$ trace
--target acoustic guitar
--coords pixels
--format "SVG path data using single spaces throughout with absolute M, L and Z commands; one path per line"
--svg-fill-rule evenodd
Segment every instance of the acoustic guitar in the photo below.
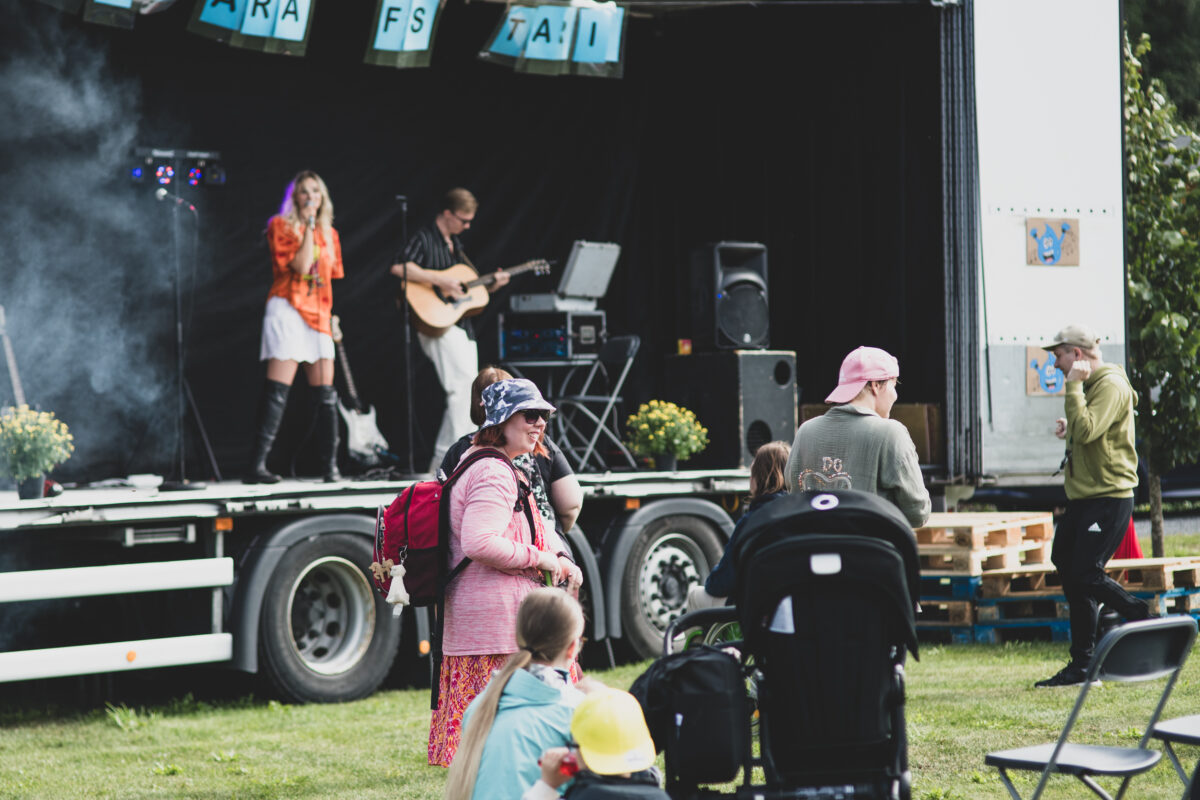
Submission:
M 338 410 L 347 427 L 347 451 L 352 458 L 365 466 L 374 466 L 380 462 L 380 454 L 388 451 L 388 443 L 377 427 L 375 411 L 369 407 L 364 407 L 358 395 L 343 344 L 343 338 L 339 317 L 335 315 L 331 317 L 331 337 L 335 343 L 338 357 L 353 406 L 348 408 L 338 397 Z
M 476 271 L 466 264 L 457 264 L 442 272 L 460 281 L 466 294 L 462 297 L 454 299 L 445 296 L 439 288 L 409 281 L 406 285 L 405 296 L 416 318 L 415 323 L 419 331 L 427 336 L 438 337 L 443 335 L 462 318 L 479 314 L 489 301 L 488 287 L 496 281 L 493 273 L 480 277 Z M 527 272 L 538 274 L 548 274 L 552 266 L 546 261 L 540 259 L 526 262 L 505 270 L 509 275 L 514 276 Z

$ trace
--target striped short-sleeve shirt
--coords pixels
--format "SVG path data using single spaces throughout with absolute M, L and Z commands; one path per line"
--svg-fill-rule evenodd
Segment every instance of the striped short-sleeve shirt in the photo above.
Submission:
M 463 248 L 460 238 L 456 235 L 451 236 L 452 246 L 448 246 L 441 232 L 432 221 L 417 230 L 410 238 L 403 250 L 397 256 L 394 263 L 403 263 L 412 262 L 425 269 L 441 271 L 460 263 L 471 264 Z M 465 330 L 472 339 L 474 338 L 473 326 L 469 318 L 463 318 L 456 324 Z

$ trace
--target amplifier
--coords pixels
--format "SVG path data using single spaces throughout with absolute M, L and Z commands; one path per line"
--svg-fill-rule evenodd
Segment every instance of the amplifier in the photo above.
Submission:
M 499 325 L 499 348 L 501 360 L 532 359 L 559 359 L 594 358 L 607 336 L 605 311 L 564 312 L 550 312 L 502 313 L 498 315 Z

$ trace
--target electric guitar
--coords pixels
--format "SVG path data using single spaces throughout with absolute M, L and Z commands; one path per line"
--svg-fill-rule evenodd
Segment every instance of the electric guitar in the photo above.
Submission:
M 427 336 L 440 337 L 463 317 L 480 314 L 489 301 L 488 287 L 495 282 L 494 273 L 480 277 L 473 268 L 465 264 L 457 264 L 442 272 L 461 282 L 466 295 L 457 299 L 446 297 L 439 288 L 410 281 L 406 283 L 405 296 L 416 318 L 415 323 L 418 330 Z M 513 276 L 531 271 L 537 274 L 549 274 L 551 267 L 547 261 L 539 259 L 520 264 L 504 271 Z
M 0 339 L 2 339 L 6 362 L 15 402 L 19 406 L 25 405 L 26 401 L 16 364 L 15 354 L 10 340 L 7 334 L 4 308 L 0 305 Z
M 348 409 L 338 398 L 338 409 L 347 429 L 347 449 L 350 456 L 356 461 L 365 466 L 374 466 L 380 462 L 380 451 L 387 452 L 389 445 L 378 429 L 374 410 L 370 407 L 364 408 L 356 389 L 344 347 L 340 321 L 336 315 L 331 320 L 331 332 L 353 407 Z

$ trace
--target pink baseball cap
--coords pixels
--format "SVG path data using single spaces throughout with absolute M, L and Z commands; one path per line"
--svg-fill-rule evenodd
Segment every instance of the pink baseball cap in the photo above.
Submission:
M 899 377 L 898 359 L 880 348 L 860 346 L 846 356 L 839 371 L 839 384 L 826 398 L 825 403 L 846 403 L 854 399 L 869 381 L 886 380 Z

